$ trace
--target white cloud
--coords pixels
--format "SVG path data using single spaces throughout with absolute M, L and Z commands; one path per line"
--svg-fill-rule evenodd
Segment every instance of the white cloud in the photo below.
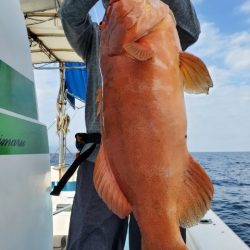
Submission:
M 236 33 L 229 35 L 225 35 L 212 23 L 205 22 L 201 24 L 202 33 L 197 43 L 191 48 L 191 52 L 195 54 L 205 61 L 207 65 L 215 85 L 211 90 L 208 96 L 201 95 L 197 96 L 191 95 L 186 95 L 186 99 L 188 118 L 188 127 L 189 145 L 191 151 L 235 151 L 239 150 L 246 151 L 250 151 L 250 107 L 250 42 L 250 32 L 245 31 Z
M 190 151 L 250 151 L 250 129 L 249 131 L 250 123 L 250 83 L 249 85 L 239 86 L 223 86 L 215 87 L 208 96 L 201 95 L 203 96 L 186 95 L 186 101 L 188 121 L 188 142 Z
M 211 70 L 211 73 L 214 79 L 218 78 L 218 73 L 219 75 L 223 74 L 222 82 L 226 84 L 237 83 L 248 83 L 246 82 L 250 77 L 249 73 L 250 63 L 250 32 L 245 31 L 239 32 L 229 35 L 224 35 L 218 28 L 214 23 L 203 22 L 201 25 L 202 32 L 198 41 L 192 48 L 191 46 L 191 51 L 205 61 Z
M 246 23 L 250 24 L 250 16 L 249 18 L 250 10 L 250 0 L 244 0 L 246 1 L 242 3 L 236 10 L 237 13 L 241 14 L 245 14 L 246 16 L 245 21 L 244 19 L 245 23 Z
M 227 69 L 218 67 L 214 65 L 210 66 L 209 65 L 208 69 L 210 73 L 215 84 L 215 86 L 217 85 L 221 85 L 229 83 L 231 78 L 231 72 Z
M 227 45 L 227 39 L 221 33 L 218 27 L 213 23 L 206 22 L 202 22 L 201 25 L 201 33 L 198 41 L 195 45 L 191 47 L 191 51 L 192 51 L 197 55 L 201 57 L 214 59 L 215 58 L 222 57 L 224 49 Z
M 250 74 L 248 70 L 250 69 L 250 48 L 237 48 L 239 47 L 232 49 L 227 55 L 225 58 L 225 62 L 229 67 L 229 68 L 237 70 L 247 70 L 248 72 L 248 74 Z
M 250 0 L 247 0 L 239 7 L 239 11 L 243 13 L 247 13 L 245 14 L 250 13 Z
M 241 70 L 246 70 L 246 73 L 250 74 L 249 73 L 248 69 L 250 68 L 250 32 L 239 32 L 241 33 L 236 33 L 229 37 L 229 43 L 230 49 L 227 50 L 227 54 L 225 57 L 225 62 L 228 66 L 230 69 Z
M 246 31 L 244 31 L 242 32 L 236 33 L 232 36 L 231 37 L 232 42 L 230 43 L 234 46 L 245 46 L 243 47 L 249 46 L 250 37 L 250 33 Z

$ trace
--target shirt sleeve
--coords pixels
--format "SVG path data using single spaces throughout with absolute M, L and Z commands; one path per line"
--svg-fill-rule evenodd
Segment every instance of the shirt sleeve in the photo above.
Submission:
M 194 8 L 190 0 L 162 0 L 167 4 L 168 4 L 170 8 L 173 12 L 176 19 L 177 25 L 177 29 L 179 36 L 182 48 L 184 50 L 191 45 L 196 41 L 197 41 L 200 33 L 200 24 L 198 19 Z
M 91 47 L 93 36 L 95 34 L 95 30 L 98 26 L 92 22 L 90 15 L 88 14 L 89 10 L 93 7 L 98 0 L 64 0 L 60 10 L 60 15 L 64 31 L 67 38 L 70 44 L 77 54 L 85 60 Z
M 67 38 L 69 42 L 78 55 L 85 60 L 88 52 L 92 43 L 93 36 L 96 32 L 97 25 L 93 24 L 92 20 L 88 13 L 98 0 L 64 0 L 62 6 L 60 10 L 60 14 L 63 27 Z M 177 24 L 177 29 L 179 36 L 182 48 L 184 50 L 191 45 L 198 39 L 200 32 L 200 25 L 196 13 L 192 4 L 190 0 L 162 0 L 169 5 L 175 16 Z

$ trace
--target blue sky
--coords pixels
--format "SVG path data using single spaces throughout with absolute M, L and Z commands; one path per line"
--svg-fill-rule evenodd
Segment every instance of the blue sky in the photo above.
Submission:
M 188 124 L 189 146 L 192 151 L 250 151 L 250 145 L 250 70 L 250 0 L 226 1 L 202 0 L 194 2 L 201 24 L 201 28 L 202 32 L 197 43 L 188 50 L 198 56 L 205 61 L 208 67 L 214 81 L 214 86 L 209 96 L 202 96 L 186 95 L 186 101 L 188 117 Z
M 211 0 L 212 1 L 204 0 L 197 0 L 193 1 L 200 18 L 200 19 L 208 22 L 212 22 L 216 23 L 219 27 L 223 29 L 223 33 L 227 34 L 231 34 L 233 32 L 238 32 L 249 28 L 249 22 L 246 22 L 246 16 L 244 13 L 249 15 L 249 1 L 243 0 L 223 0 L 219 1 Z
M 250 0 L 193 0 L 201 25 L 202 32 L 197 43 L 189 48 L 188 51 L 201 58 L 206 64 L 210 72 L 214 82 L 214 86 L 211 90 L 209 95 L 185 95 L 188 120 L 188 143 L 190 151 L 250 151 L 250 38 Z M 51 125 L 55 117 L 55 103 L 59 81 L 58 72 L 53 71 L 47 72 L 35 71 L 40 119 L 43 122 L 47 125 Z M 84 130 L 84 121 L 83 108 L 78 110 L 76 114 L 69 107 L 68 111 L 73 118 L 68 137 L 68 144 L 69 148 L 74 149 L 74 133 Z M 103 14 L 103 10 L 99 2 L 95 9 L 92 9 L 91 14 L 94 20 L 100 21 Z M 50 146 L 57 145 L 57 139 L 54 126 L 49 131 Z M 79 102 L 77 106 L 83 106 Z

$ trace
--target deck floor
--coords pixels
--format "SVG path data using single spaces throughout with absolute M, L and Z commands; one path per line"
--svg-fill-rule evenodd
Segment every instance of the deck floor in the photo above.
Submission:
M 53 250 L 66 250 L 67 239 L 67 235 L 57 235 L 53 237 Z

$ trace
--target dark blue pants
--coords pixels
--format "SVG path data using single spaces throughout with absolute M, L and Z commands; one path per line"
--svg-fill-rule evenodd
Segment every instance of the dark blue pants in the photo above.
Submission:
M 70 224 L 67 248 L 69 250 L 123 250 L 125 244 L 128 222 L 127 218 L 122 220 L 110 211 L 104 202 L 101 200 L 96 192 L 93 182 L 93 175 L 94 163 L 86 161 L 78 168 L 76 191 L 71 214 Z
M 132 250 L 141 250 L 141 236 L 138 225 L 135 218 L 133 214 L 130 215 L 129 226 L 129 249 Z

